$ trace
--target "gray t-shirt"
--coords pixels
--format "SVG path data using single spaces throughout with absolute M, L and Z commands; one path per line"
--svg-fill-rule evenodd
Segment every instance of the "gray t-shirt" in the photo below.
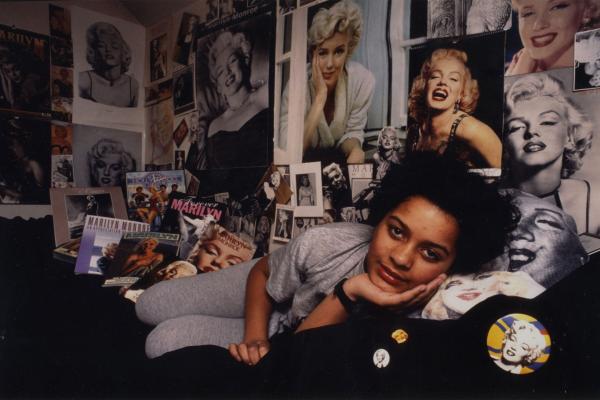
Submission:
M 311 228 L 284 246 L 269 255 L 269 276 L 266 287 L 267 292 L 278 304 L 269 324 L 269 335 L 280 332 L 285 328 L 294 327 L 314 309 L 326 295 L 332 292 L 334 287 L 342 278 L 354 276 L 364 272 L 364 262 L 372 235 L 373 228 L 367 225 L 352 223 L 333 223 Z

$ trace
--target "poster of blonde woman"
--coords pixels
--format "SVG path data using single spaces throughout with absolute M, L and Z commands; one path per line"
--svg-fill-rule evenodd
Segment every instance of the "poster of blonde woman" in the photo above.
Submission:
M 108 126 L 141 131 L 144 125 L 143 102 L 143 89 L 146 45 L 145 30 L 143 26 L 73 6 L 72 11 L 72 32 L 74 67 L 74 107 L 77 111 L 73 117 L 73 122 L 99 126 Z
M 273 113 L 269 100 L 270 56 L 272 16 L 270 12 L 203 35 L 196 41 L 196 97 L 198 113 L 197 120 L 198 130 L 189 154 L 188 169 L 194 170 L 207 169 L 220 169 L 269 165 L 272 159 L 273 147 Z

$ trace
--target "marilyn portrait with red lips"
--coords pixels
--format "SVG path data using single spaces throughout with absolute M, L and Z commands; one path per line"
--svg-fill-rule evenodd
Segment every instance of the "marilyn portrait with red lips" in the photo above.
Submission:
M 499 168 L 501 161 L 501 142 L 492 128 L 472 115 L 477 107 L 480 94 L 478 81 L 473 78 L 468 63 L 468 54 L 464 51 L 452 48 L 440 48 L 433 51 L 421 65 L 419 74 L 413 79 L 408 102 L 408 114 L 414 122 L 410 124 L 407 140 L 407 151 L 434 151 L 459 159 L 472 168 Z
M 515 53 L 506 72 L 506 76 L 524 74 L 558 68 L 573 67 L 574 61 L 574 36 L 576 32 L 590 29 L 597 27 L 598 17 L 598 7 L 597 0 L 512 0 L 513 8 L 517 12 L 518 29 L 522 48 Z

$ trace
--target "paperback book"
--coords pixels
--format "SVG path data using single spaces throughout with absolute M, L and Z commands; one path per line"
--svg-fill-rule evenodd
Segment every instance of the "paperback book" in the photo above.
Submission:
M 147 232 L 150 228 L 150 224 L 126 220 L 88 215 L 85 220 L 82 237 L 76 264 L 75 269 L 75 274 L 92 274 L 101 275 L 105 274 L 110 264 L 114 258 L 117 248 L 122 236 L 126 232 Z

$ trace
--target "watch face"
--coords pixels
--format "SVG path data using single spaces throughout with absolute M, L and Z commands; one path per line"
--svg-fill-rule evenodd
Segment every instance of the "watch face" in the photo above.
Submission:
M 528 315 L 515 313 L 507 315 L 497 320 L 488 331 L 487 340 L 487 346 L 489 355 L 495 364 L 503 370 L 514 374 L 521 375 L 533 373 L 543 366 L 550 358 L 551 339 L 547 330 L 537 319 Z

